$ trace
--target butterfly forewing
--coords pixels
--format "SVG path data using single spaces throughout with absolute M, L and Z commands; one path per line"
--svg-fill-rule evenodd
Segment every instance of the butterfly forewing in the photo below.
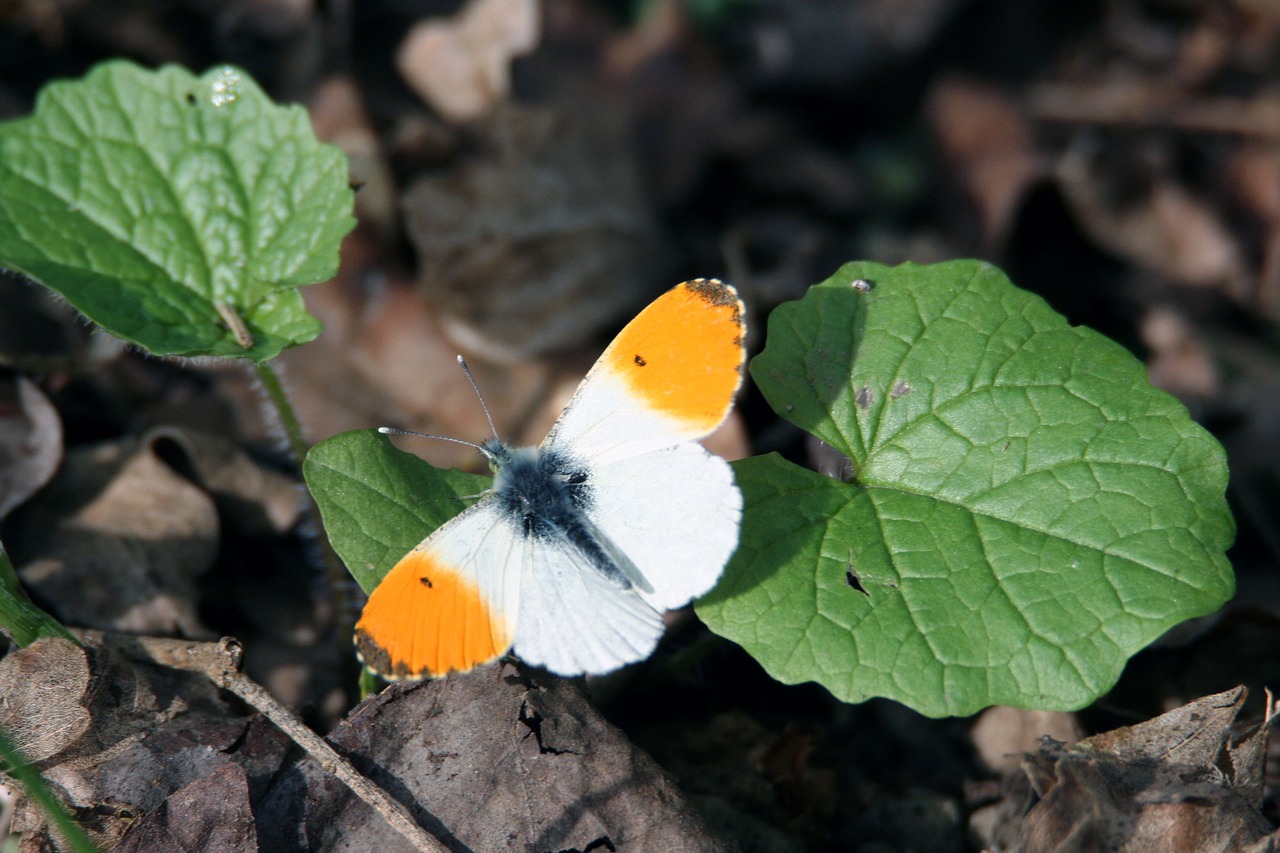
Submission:
M 716 280 L 704 279 L 679 284 L 649 305 L 619 333 L 585 378 L 542 446 L 546 449 L 563 451 L 594 464 L 661 449 L 707 436 L 726 418 L 741 380 L 745 354 L 743 343 L 745 319 L 743 305 L 732 287 Z
M 382 676 L 395 679 L 445 675 L 451 671 L 467 671 L 508 651 L 516 634 L 520 591 L 521 541 L 489 497 L 447 522 L 403 557 L 372 592 L 356 627 L 356 645 L 364 664 Z

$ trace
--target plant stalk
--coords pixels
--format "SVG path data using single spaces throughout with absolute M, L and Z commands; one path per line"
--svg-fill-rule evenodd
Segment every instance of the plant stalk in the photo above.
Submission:
M 289 447 L 300 471 L 310 446 L 304 430 L 277 371 L 267 362 L 255 362 L 256 373 L 277 415 Z M 347 590 L 347 573 L 325 534 L 321 525 L 319 508 L 309 490 L 303 489 L 307 497 L 309 514 L 315 519 L 319 549 L 331 592 L 334 598 L 338 630 L 346 632 L 354 623 L 354 613 Z

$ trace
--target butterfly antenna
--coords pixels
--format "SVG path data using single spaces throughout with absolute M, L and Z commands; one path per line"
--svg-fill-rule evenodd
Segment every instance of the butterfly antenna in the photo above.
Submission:
M 485 414 L 495 440 L 500 440 L 497 430 L 489 410 L 479 387 L 462 355 L 458 355 L 457 358 L 458 363 L 472 386 L 480 402 L 480 404 Z
M 469 446 L 483 453 L 487 457 L 492 455 L 484 446 L 472 442 L 448 436 L 429 434 L 387 426 L 382 426 L 377 428 L 378 433 L 389 435 L 407 435 L 445 441 Z

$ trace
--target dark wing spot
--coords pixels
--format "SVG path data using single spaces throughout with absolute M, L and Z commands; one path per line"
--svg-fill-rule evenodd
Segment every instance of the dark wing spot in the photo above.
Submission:
M 637 366 L 642 367 L 647 366 L 647 361 L 639 354 L 634 355 L 634 362 Z
M 428 588 L 433 588 L 433 584 L 429 577 L 424 576 L 419 579 L 419 581 L 422 585 Z
M 683 286 L 695 295 L 713 306 L 722 306 L 738 302 L 737 293 L 725 286 L 723 282 L 717 279 L 704 279 L 700 278 L 684 282 Z
M 186 102 L 190 105 L 195 105 L 197 102 L 195 95 L 191 92 L 187 92 L 185 96 Z
M 862 586 L 856 574 L 851 570 L 846 571 L 845 579 L 848 586 L 868 596 L 870 595 Z
M 397 662 L 394 666 L 388 652 L 376 643 L 363 631 L 357 629 L 354 634 L 354 639 L 358 657 L 364 666 L 385 678 L 398 679 L 420 675 L 409 671 L 404 662 Z

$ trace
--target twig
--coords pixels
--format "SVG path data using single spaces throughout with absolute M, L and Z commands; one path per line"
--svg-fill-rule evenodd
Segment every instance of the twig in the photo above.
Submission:
M 362 775 L 342 756 L 298 719 L 263 688 L 239 671 L 244 650 L 238 640 L 227 636 L 217 643 L 204 643 L 112 634 L 112 639 L 125 653 L 160 664 L 205 675 L 216 685 L 232 692 L 269 719 L 318 762 L 323 769 L 344 783 L 358 797 L 384 818 L 390 826 L 411 842 L 417 850 L 429 853 L 448 853 L 448 849 L 416 823 L 402 806 L 371 781 Z
M 1189 97 L 1166 87 L 1139 83 L 1084 86 L 1058 84 L 1046 84 L 1032 88 L 1027 102 L 1030 115 L 1036 119 L 1075 124 L 1090 124 L 1137 127 L 1173 128 L 1187 131 L 1225 134 L 1274 140 L 1280 138 L 1280 99 L 1263 96 L 1248 99 L 1224 97 Z

